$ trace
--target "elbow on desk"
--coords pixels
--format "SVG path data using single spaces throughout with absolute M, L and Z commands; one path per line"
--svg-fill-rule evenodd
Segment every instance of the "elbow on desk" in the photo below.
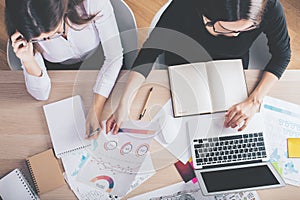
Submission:
M 51 89 L 51 85 L 49 85 L 46 89 L 44 88 L 28 88 L 27 86 L 27 91 L 31 96 L 37 100 L 41 101 L 45 101 L 49 99 Z
M 42 93 L 37 94 L 36 92 L 28 91 L 29 94 L 34 98 L 39 101 L 44 101 L 48 100 L 50 95 L 49 96 L 50 92 L 50 91 L 46 93 L 40 94 Z

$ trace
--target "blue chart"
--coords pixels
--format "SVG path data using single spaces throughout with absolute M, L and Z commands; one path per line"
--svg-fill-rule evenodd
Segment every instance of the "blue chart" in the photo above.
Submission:
M 81 155 L 81 157 L 78 165 L 74 170 L 71 175 L 72 176 L 76 176 L 79 172 L 80 170 L 84 165 L 87 161 L 90 156 L 88 155 Z

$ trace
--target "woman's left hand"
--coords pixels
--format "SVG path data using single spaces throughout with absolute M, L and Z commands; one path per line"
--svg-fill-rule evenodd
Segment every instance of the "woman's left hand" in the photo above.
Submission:
M 231 107 L 226 113 L 225 116 L 224 126 L 227 128 L 232 127 L 230 128 L 234 128 L 238 126 L 243 122 L 244 122 L 242 126 L 237 130 L 240 131 L 241 131 L 245 129 L 249 122 L 252 116 L 257 112 L 258 112 L 261 104 L 260 102 L 256 101 L 249 97 L 244 101 Z

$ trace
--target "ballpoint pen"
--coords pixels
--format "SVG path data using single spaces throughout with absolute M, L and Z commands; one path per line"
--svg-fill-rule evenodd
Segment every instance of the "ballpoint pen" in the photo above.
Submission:
M 91 137 L 98 133 L 100 130 L 100 128 L 98 128 L 92 132 L 89 133 L 88 137 Z
M 140 121 L 145 114 L 147 107 L 151 94 L 153 90 L 153 87 L 151 87 L 148 94 L 146 101 L 144 105 L 141 113 L 139 117 L 139 119 Z

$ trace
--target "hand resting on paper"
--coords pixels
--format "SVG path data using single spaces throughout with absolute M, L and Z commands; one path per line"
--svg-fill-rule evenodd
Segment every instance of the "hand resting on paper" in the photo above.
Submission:
M 118 134 L 119 130 L 121 126 L 122 122 L 128 119 L 128 114 L 127 109 L 123 108 L 122 107 L 120 104 L 119 106 L 115 112 L 107 119 L 106 124 L 106 133 L 112 131 L 113 134 Z
M 225 116 L 224 126 L 227 128 L 232 127 L 230 128 L 235 128 L 241 124 L 242 123 L 244 124 L 237 130 L 240 131 L 241 131 L 245 129 L 248 124 L 250 120 L 257 111 L 258 113 L 261 103 L 253 100 L 253 99 L 249 97 L 244 101 L 238 104 L 233 105 L 226 113 Z

